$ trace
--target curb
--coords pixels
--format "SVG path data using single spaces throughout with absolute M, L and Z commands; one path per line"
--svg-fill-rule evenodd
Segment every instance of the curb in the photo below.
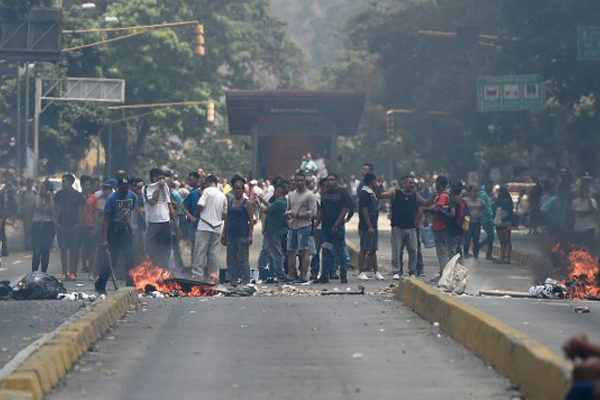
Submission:
M 478 356 L 517 385 L 522 392 L 534 400 L 560 400 L 564 399 L 571 385 L 571 377 L 572 364 L 560 357 L 537 341 L 493 317 L 442 292 L 415 278 L 403 278 L 396 290 L 396 297 L 422 317 L 432 323 L 437 321 L 444 332 Z
M 132 305 L 136 305 L 138 301 L 137 291 L 133 288 L 124 288 L 109 296 L 71 322 L 66 323 L 58 332 L 34 352 L 11 373 L 5 377 L 0 386 L 0 400 L 42 400 L 45 394 L 49 393 L 64 377 L 77 360 L 113 326 L 125 313 Z
M 547 258 L 543 256 L 539 255 L 535 255 L 526 253 L 522 253 L 518 251 L 513 250 L 511 253 L 511 260 L 516 261 L 520 264 L 542 269 L 550 269 L 552 266 L 552 262 Z M 496 257 L 500 257 L 500 246 L 495 245 L 493 249 L 493 255 Z

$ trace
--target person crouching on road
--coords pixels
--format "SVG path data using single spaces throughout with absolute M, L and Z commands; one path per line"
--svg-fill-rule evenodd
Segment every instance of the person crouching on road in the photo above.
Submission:
M 213 175 L 208 175 L 205 180 L 207 186 L 203 191 L 198 203 L 198 226 L 196 234 L 193 265 L 192 270 L 197 275 L 201 275 L 204 283 L 215 284 L 218 282 L 218 261 L 220 250 L 219 245 L 223 220 L 227 218 L 227 197 L 217 188 L 218 178 Z
M 114 268 L 117 264 L 119 257 L 122 253 L 125 260 L 127 283 L 128 287 L 133 284 L 129 275 L 129 270 L 134 267 L 132 244 L 133 238 L 132 233 L 131 220 L 132 212 L 136 206 L 137 198 L 133 192 L 129 190 L 130 184 L 127 178 L 118 177 L 118 190 L 110 195 L 105 202 L 103 226 L 103 245 L 105 249 L 109 251 L 110 262 Z M 95 289 L 100 292 L 105 291 L 107 281 L 111 274 L 109 260 L 107 259 L 102 264 L 99 276 L 95 283 Z
M 161 169 L 155 169 L 150 170 L 150 184 L 145 186 L 142 190 L 142 194 L 147 225 L 146 237 L 148 253 L 154 264 L 163 268 L 168 268 L 168 264 L 171 247 L 171 230 L 170 221 L 177 221 L 177 217 L 171 203 L 171 198 L 168 186 L 165 179 L 165 174 Z
M 232 186 L 233 198 L 228 199 L 227 216 L 224 221 L 224 225 L 220 243 L 227 247 L 227 267 L 231 283 L 235 287 L 240 279 L 242 284 L 250 283 L 249 247 L 252 243 L 253 231 L 254 226 L 253 221 L 254 208 L 252 203 L 244 196 L 244 191 L 245 179 L 241 177 L 234 177 L 231 181 Z
M 384 280 L 383 276 L 377 269 L 378 231 L 377 227 L 378 219 L 378 200 L 374 190 L 376 183 L 376 176 L 371 173 L 367 173 L 363 179 L 364 184 L 360 190 L 359 195 L 359 225 L 360 251 L 358 259 L 359 266 L 359 280 L 368 280 L 369 278 L 365 271 L 366 269 L 365 262 L 368 256 L 374 272 L 374 278 L 378 280 Z
M 40 186 L 39 194 L 36 194 L 33 203 L 31 234 L 31 247 L 33 251 L 32 258 L 32 272 L 38 271 L 41 263 L 41 271 L 46 273 L 49 265 L 50 253 L 55 234 L 55 225 L 56 217 L 55 212 L 53 188 L 51 182 L 45 181 Z

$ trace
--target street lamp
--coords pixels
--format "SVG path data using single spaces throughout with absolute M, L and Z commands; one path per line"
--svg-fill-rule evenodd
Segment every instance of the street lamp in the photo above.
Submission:
M 96 4 L 95 3 L 87 2 L 88 3 L 84 3 L 81 5 L 81 9 L 87 10 L 91 9 L 95 9 L 96 8 Z

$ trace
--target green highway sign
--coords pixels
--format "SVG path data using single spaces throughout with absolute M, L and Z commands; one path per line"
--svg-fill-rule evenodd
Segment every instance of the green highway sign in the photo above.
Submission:
M 594 27 L 578 27 L 578 40 L 577 44 L 578 54 L 577 53 L 578 60 L 600 60 L 600 26 Z
M 478 111 L 483 112 L 510 111 L 540 110 L 545 108 L 546 104 L 545 84 L 541 75 L 508 75 L 506 76 L 487 76 L 479 77 L 477 83 L 477 93 Z

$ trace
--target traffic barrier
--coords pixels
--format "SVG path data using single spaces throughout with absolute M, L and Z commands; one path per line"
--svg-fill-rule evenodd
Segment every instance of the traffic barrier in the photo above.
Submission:
M 132 306 L 137 305 L 138 300 L 137 291 L 131 287 L 120 290 L 94 305 L 92 309 L 84 313 L 73 322 L 65 324 L 62 330 L 50 339 L 20 364 L 13 373 L 9 375 L 0 383 L 0 400 L 42 400 L 44 395 L 50 392 L 64 377 L 77 360 L 111 328 L 125 313 Z
M 522 392 L 534 400 L 563 400 L 571 384 L 572 363 L 562 358 L 532 338 L 489 315 L 415 278 L 402 278 L 396 291 L 396 297 L 430 323 L 438 322 L 442 330 L 455 340 L 463 345 L 517 385 Z

